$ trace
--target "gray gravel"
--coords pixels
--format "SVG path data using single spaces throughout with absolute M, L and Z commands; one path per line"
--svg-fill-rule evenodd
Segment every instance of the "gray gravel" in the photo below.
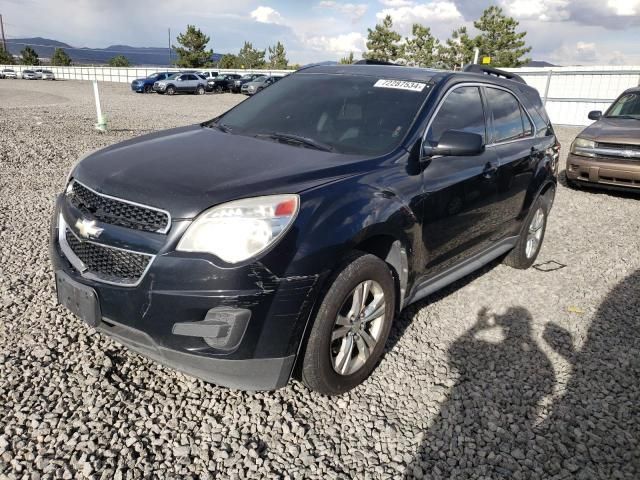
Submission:
M 518 271 L 496 264 L 407 309 L 395 325 L 387 354 L 371 378 L 358 389 L 337 399 L 312 394 L 296 381 L 276 392 L 246 393 L 219 388 L 162 367 L 120 347 L 56 305 L 48 257 L 48 224 L 55 193 L 62 189 L 70 167 L 83 153 L 148 131 L 202 121 L 224 111 L 241 99 L 231 94 L 169 97 L 132 94 L 124 84 L 102 84 L 103 106 L 112 130 L 105 134 L 96 133 L 90 83 L 0 81 L 0 478 L 281 478 L 579 478 L 640 478 L 640 204 L 635 196 L 603 192 L 573 191 L 560 185 L 539 262 L 558 262 L 567 266 L 556 271 Z M 565 153 L 577 128 L 558 128 Z

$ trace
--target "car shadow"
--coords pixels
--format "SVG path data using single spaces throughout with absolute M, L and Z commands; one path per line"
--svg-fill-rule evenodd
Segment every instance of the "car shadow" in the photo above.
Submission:
M 423 436 L 423 441 L 406 472 L 405 478 L 608 478 L 639 478 L 640 472 L 640 270 L 632 274 L 610 291 L 595 315 L 581 348 L 576 350 L 570 333 L 553 322 L 548 323 L 538 343 L 532 336 L 532 314 L 523 307 L 512 307 L 503 314 L 489 314 L 485 308 L 478 311 L 476 323 L 447 350 L 450 367 L 458 373 L 458 378 L 435 419 Z M 556 381 L 553 365 L 538 345 L 541 340 L 570 364 L 570 377 L 562 394 L 550 397 Z M 542 407 L 544 397 L 555 399 Z

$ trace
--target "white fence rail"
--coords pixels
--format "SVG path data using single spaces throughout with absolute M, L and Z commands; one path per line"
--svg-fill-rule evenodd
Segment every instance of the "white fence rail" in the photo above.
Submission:
M 605 66 L 607 67 L 555 67 L 508 69 L 520 76 L 530 85 L 537 89 L 545 104 L 546 109 L 553 123 L 557 124 L 578 125 L 587 125 L 592 122 L 587 118 L 589 110 L 606 110 L 617 97 L 626 89 L 640 85 L 640 66 L 618 67 Z
M 57 79 L 76 80 L 96 80 L 101 81 L 129 83 L 135 79 L 146 77 L 151 74 L 160 71 L 173 71 L 177 72 L 181 70 L 176 68 L 164 68 L 160 67 L 150 68 L 145 68 L 131 67 L 125 68 L 82 66 L 56 67 L 50 66 L 38 67 L 18 65 L 0 65 L 0 69 L 7 68 L 11 68 L 15 70 L 20 77 L 22 71 L 27 69 L 44 68 L 53 72 Z M 251 70 L 219 69 L 212 68 L 208 69 L 202 69 L 197 71 L 210 71 L 222 73 L 263 73 L 266 75 L 280 75 L 291 73 L 293 70 Z
M 622 67 L 554 67 L 509 69 L 523 77 L 526 82 L 538 90 L 553 123 L 572 125 L 589 125 L 587 115 L 590 110 L 606 110 L 619 94 L 628 88 L 640 85 L 640 66 Z M 83 66 L 55 67 L 48 67 L 58 79 L 81 80 L 92 80 L 128 83 L 137 78 L 145 77 L 157 71 L 180 71 L 174 68 L 140 68 L 136 67 L 122 68 Z M 216 71 L 222 73 L 245 73 L 284 74 L 291 73 L 293 70 L 244 70 L 222 69 L 203 69 L 207 71 Z M 13 68 L 20 75 L 22 70 L 36 68 L 25 66 L 0 65 L 0 68 Z

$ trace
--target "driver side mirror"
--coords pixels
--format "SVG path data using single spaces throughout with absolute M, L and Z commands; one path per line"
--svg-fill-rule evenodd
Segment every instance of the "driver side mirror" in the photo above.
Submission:
M 421 158 L 429 158 L 435 156 L 471 156 L 481 154 L 484 150 L 483 137 L 476 133 L 466 132 L 454 130 L 447 130 L 442 135 L 439 142 L 435 147 L 428 144 L 423 144 Z
M 597 121 L 598 120 L 602 117 L 602 111 L 596 110 L 589 112 L 588 117 L 591 120 Z

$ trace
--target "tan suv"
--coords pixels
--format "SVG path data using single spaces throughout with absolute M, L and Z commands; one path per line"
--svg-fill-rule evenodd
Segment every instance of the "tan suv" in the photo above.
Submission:
M 635 87 L 624 92 L 603 115 L 601 111 L 593 111 L 589 113 L 589 119 L 597 121 L 583 130 L 572 143 L 566 166 L 566 179 L 569 186 L 576 187 L 583 185 L 596 185 L 607 188 L 640 190 L 640 87 Z

